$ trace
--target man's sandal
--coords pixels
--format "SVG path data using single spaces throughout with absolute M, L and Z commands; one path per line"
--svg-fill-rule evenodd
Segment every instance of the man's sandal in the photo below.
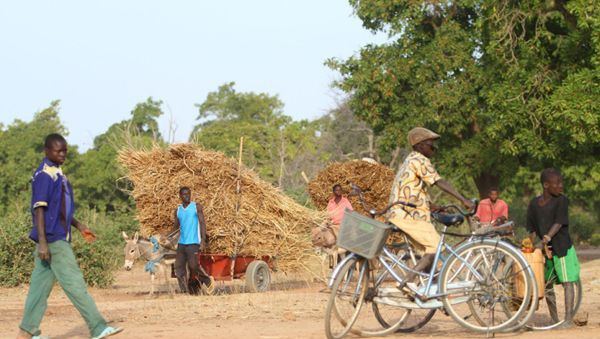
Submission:
M 92 338 L 93 339 L 97 339 L 106 338 L 113 335 L 120 333 L 122 330 L 123 332 L 123 328 L 115 328 L 108 326 L 102 331 L 100 335 Z

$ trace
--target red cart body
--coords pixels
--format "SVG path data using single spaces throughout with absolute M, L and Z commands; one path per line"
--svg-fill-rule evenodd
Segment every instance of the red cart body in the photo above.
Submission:
M 216 280 L 223 281 L 228 281 L 234 279 L 240 279 L 245 275 L 249 264 L 258 259 L 253 256 L 239 256 L 235 257 L 235 262 L 232 257 L 222 254 L 216 254 L 198 253 L 199 264 L 203 267 L 207 274 L 211 276 Z M 269 268 L 273 271 L 273 262 L 270 256 L 262 256 L 259 260 L 266 262 Z M 233 272 L 231 265 L 234 262 Z

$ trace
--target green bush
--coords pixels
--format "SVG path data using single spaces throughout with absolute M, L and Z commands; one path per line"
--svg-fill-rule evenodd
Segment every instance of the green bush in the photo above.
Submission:
M 31 215 L 28 213 L 17 213 L 14 212 L 0 217 L 0 286 L 15 286 L 28 281 L 33 267 L 33 255 L 35 248 L 34 243 L 27 237 L 31 228 Z
M 123 214 L 109 214 L 99 213 L 92 210 L 80 210 L 77 217 L 79 221 L 87 225 L 96 233 L 97 240 L 90 244 L 84 241 L 76 229 L 73 233 L 73 248 L 87 283 L 91 286 L 106 287 L 111 285 L 114 280 L 114 273 L 120 266 L 123 260 L 123 252 L 124 242 L 120 233 L 124 231 L 129 234 L 139 229 L 132 215 Z
M 577 243 L 590 241 L 594 233 L 598 231 L 598 222 L 593 214 L 582 209 L 582 208 L 575 207 L 570 209 L 569 214 L 570 229 L 570 233 L 574 241 Z
M 84 209 L 77 212 L 77 218 L 92 229 L 97 234 L 97 241 L 91 244 L 86 243 L 79 234 L 77 230 L 73 229 L 73 237 L 72 246 L 87 283 L 91 286 L 106 287 L 111 285 L 114 279 L 114 273 L 119 266 L 123 259 L 123 241 L 121 237 L 121 231 L 131 232 L 139 229 L 132 215 L 124 214 L 106 214 Z M 0 217 L 0 286 L 16 286 L 23 283 L 28 283 L 33 267 L 33 253 L 35 249 L 34 243 L 27 238 L 31 228 L 31 214 L 21 209 L 20 213 L 16 212 Z
M 595 246 L 600 247 L 600 234 L 593 234 L 590 240 L 590 244 L 593 246 Z

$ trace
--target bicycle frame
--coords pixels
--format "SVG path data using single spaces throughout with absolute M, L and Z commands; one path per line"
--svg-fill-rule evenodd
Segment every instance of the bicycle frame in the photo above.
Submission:
M 383 253 L 378 256 L 378 261 L 385 267 L 386 271 L 399 283 L 403 281 L 393 268 L 397 265 L 405 270 L 417 273 L 419 276 L 429 278 L 426 285 L 425 290 L 421 292 L 407 285 L 408 288 L 420 298 L 425 300 L 435 298 L 439 298 L 449 294 L 447 293 L 430 293 L 433 285 L 433 280 L 431 278 L 436 276 L 436 267 L 440 260 L 443 247 L 449 253 L 448 256 L 455 256 L 462 262 L 461 269 L 464 266 L 471 271 L 476 279 L 483 280 L 483 277 L 471 265 L 465 258 L 462 258 L 456 254 L 464 246 L 470 243 L 468 240 L 456 249 L 445 242 L 446 235 L 444 234 L 449 226 L 445 226 L 438 244 L 432 266 L 429 273 L 421 272 L 416 271 L 406 265 L 394 254 L 386 247 L 383 248 Z M 350 253 L 336 266 L 328 283 L 328 287 L 331 288 L 335 279 L 339 273 L 339 271 L 344 264 L 351 259 L 361 257 L 354 253 Z M 377 287 L 386 276 L 382 274 L 375 283 Z M 393 262 L 391 266 L 386 259 Z M 442 271 L 445 267 L 445 266 L 442 267 Z

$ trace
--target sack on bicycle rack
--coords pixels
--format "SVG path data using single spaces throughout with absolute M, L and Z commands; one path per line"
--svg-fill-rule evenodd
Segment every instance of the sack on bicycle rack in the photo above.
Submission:
M 334 231 L 331 227 L 318 226 L 313 228 L 311 232 L 311 236 L 312 244 L 317 247 L 328 248 L 333 247 L 336 243 L 336 237 Z
M 360 214 L 356 212 L 345 209 L 344 216 L 341 225 L 339 235 L 337 241 L 337 246 L 366 258 L 371 259 L 379 255 L 391 230 L 391 226 Z

